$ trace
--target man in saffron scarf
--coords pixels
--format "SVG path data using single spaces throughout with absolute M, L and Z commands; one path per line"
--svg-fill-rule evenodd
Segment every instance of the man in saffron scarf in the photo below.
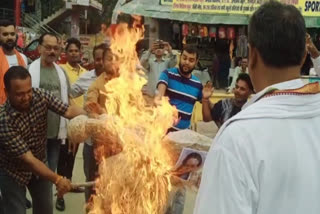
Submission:
M 3 79 L 4 75 L 11 66 L 15 66 L 18 65 L 22 66 L 26 68 L 27 66 L 27 60 L 26 56 L 20 53 L 15 49 L 16 43 L 16 34 L 15 25 L 14 23 L 7 20 L 0 20 L 0 41 L 1 45 L 0 50 L 0 105 L 1 105 L 6 101 L 6 97 L 4 89 L 4 84 Z
M 252 16 L 249 25 L 249 71 L 256 93 L 242 109 L 242 111 L 230 119 L 221 127 L 207 156 L 203 171 L 202 179 L 194 213 L 199 214 L 266 214 L 301 213 L 315 214 L 320 213 L 320 204 L 318 200 L 320 196 L 320 177 L 319 164 L 320 150 L 318 124 L 320 124 L 320 88 L 318 83 L 304 84 L 300 77 L 300 70 L 306 56 L 306 30 L 304 18 L 296 7 L 280 3 L 276 1 L 271 1 L 261 6 Z

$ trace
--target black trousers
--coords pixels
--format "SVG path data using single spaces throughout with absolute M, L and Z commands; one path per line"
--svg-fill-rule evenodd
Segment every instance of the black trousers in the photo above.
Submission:
M 76 152 L 74 156 L 72 152 L 69 153 L 68 148 L 68 140 L 65 141 L 67 142 L 63 145 L 61 144 L 60 148 L 60 152 L 58 164 L 57 171 L 58 174 L 67 178 L 70 180 L 72 179 L 72 173 L 73 171 L 76 154 Z

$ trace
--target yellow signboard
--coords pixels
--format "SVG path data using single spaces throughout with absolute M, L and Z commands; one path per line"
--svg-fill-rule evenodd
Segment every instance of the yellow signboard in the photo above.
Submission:
M 172 9 L 174 11 L 186 12 L 195 13 L 211 13 L 232 14 L 251 15 L 259 6 L 269 0 L 173 0 Z M 278 0 L 281 2 L 286 4 L 290 4 L 296 6 L 301 12 L 305 16 L 320 16 L 320 0 L 316 1 L 298 0 Z

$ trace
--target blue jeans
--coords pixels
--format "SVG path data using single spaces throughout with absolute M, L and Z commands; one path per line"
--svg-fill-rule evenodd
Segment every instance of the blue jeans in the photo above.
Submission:
M 0 169 L 0 186 L 2 197 L 2 201 L 0 201 L 1 208 L 0 209 L 0 214 L 26 214 L 26 187 L 19 185 L 12 177 L 8 175 Z M 33 214 L 53 214 L 53 205 L 52 200 L 53 202 L 52 193 L 51 182 L 33 176 L 29 183 L 27 187 L 30 193 L 32 199 L 33 205 Z
M 60 150 L 60 146 L 62 141 L 59 139 L 47 139 L 46 150 L 46 155 L 48 163 L 48 167 L 55 173 L 58 165 Z
M 84 143 L 83 152 L 84 166 L 83 164 L 84 169 L 85 177 L 86 175 L 86 180 L 87 182 L 95 180 L 98 169 L 97 163 L 94 157 L 94 147 L 89 145 L 86 143 Z M 85 190 L 85 199 L 87 203 L 89 199 L 90 199 L 91 195 L 95 193 L 93 187 L 86 187 Z

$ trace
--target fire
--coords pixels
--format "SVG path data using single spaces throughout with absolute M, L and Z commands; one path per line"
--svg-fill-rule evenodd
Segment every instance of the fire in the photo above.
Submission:
M 174 123 L 174 117 L 177 113 L 176 109 L 170 105 L 167 99 L 163 99 L 160 104 L 156 107 L 148 105 L 144 99 L 141 90 L 146 81 L 136 67 L 139 62 L 135 48 L 138 41 L 141 37 L 141 32 L 134 29 L 128 29 L 127 25 L 120 25 L 116 29 L 111 45 L 112 52 L 117 54 L 120 60 L 120 77 L 111 80 L 106 84 L 107 96 L 106 108 L 108 112 L 108 118 L 106 128 L 110 136 L 108 137 L 109 141 L 104 141 L 104 147 L 108 148 L 115 141 L 122 146 L 122 151 L 116 155 L 109 157 L 102 157 L 99 167 L 99 175 L 96 186 L 96 194 L 92 199 L 89 214 L 125 214 L 129 213 L 140 214 L 163 214 L 165 210 L 171 185 L 170 180 L 170 172 L 174 166 L 169 153 L 163 145 L 161 141 L 167 130 Z

